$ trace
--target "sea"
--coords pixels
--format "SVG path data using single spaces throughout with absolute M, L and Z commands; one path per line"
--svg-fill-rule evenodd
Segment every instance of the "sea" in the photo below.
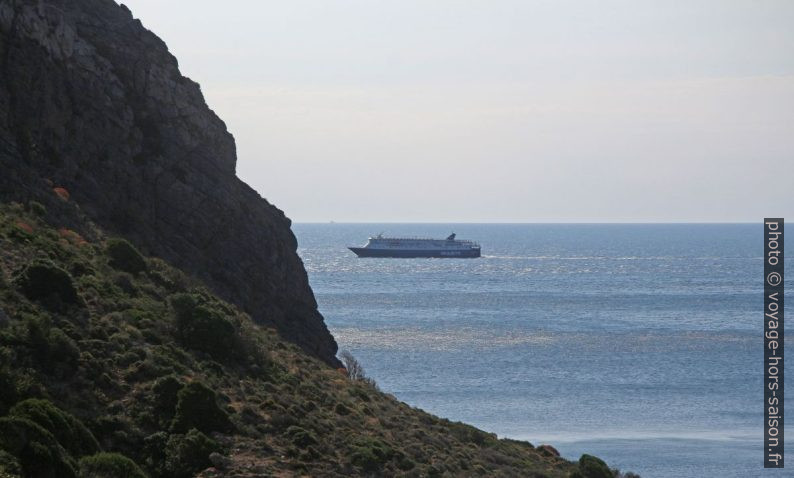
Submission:
M 466 422 L 497 435 L 556 447 L 564 457 L 575 460 L 585 452 L 603 458 L 610 466 L 640 474 L 644 478 L 671 478 L 794 476 L 792 471 L 763 469 L 763 224 L 750 224 L 294 224 L 293 229 L 321 311 L 341 350 L 351 351 L 382 390 L 407 403 L 451 420 Z M 483 257 L 476 259 L 359 259 L 346 248 L 381 232 L 385 235 L 442 238 L 450 234 L 481 242 Z

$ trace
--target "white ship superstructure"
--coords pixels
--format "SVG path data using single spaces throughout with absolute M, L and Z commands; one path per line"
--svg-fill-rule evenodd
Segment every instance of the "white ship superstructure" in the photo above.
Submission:
M 458 258 L 469 258 L 480 257 L 480 245 L 476 242 L 465 240 L 457 240 L 454 233 L 444 239 L 407 238 L 385 237 L 381 234 L 369 238 L 367 244 L 362 247 L 348 247 L 360 257 L 395 257 L 400 258 L 423 257 Z

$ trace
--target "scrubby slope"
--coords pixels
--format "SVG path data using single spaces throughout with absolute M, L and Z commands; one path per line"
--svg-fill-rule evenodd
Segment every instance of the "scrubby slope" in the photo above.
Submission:
M 244 312 L 210 294 L 203 285 L 159 259 L 142 257 L 127 241 L 108 238 L 88 224 L 97 240 L 89 241 L 69 229 L 56 230 L 46 225 L 42 205 L 0 205 L 0 417 L 0 467 L 7 475 L 70 477 L 82 472 L 84 476 L 176 477 L 201 476 L 510 476 L 570 476 L 588 470 L 586 477 L 612 476 L 600 460 L 585 458 L 581 467 L 525 442 L 502 440 L 470 426 L 441 419 L 403 404 L 365 381 L 353 380 L 279 337 L 274 330 L 255 324 Z

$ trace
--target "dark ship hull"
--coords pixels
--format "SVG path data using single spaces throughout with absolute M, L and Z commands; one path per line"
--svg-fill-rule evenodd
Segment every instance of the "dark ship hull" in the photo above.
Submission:
M 375 248 L 357 247 L 349 247 L 358 257 L 363 258 L 373 257 L 388 258 L 476 258 L 481 257 L 480 248 L 447 250 L 420 250 Z

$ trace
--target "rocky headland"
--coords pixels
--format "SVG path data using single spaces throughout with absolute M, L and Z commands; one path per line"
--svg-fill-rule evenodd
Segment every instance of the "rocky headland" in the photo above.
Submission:
M 597 458 L 584 454 L 578 462 L 566 461 L 551 447 L 510 440 L 412 408 L 379 390 L 373 381 L 340 366 L 335 342 L 318 311 L 287 216 L 235 176 L 235 142 L 222 121 L 208 107 L 197 84 L 180 74 L 177 62 L 160 39 L 143 27 L 127 8 L 110 0 L 0 0 L 0 478 L 29 477 L 144 478 L 298 476 L 509 476 L 607 478 L 622 476 Z

